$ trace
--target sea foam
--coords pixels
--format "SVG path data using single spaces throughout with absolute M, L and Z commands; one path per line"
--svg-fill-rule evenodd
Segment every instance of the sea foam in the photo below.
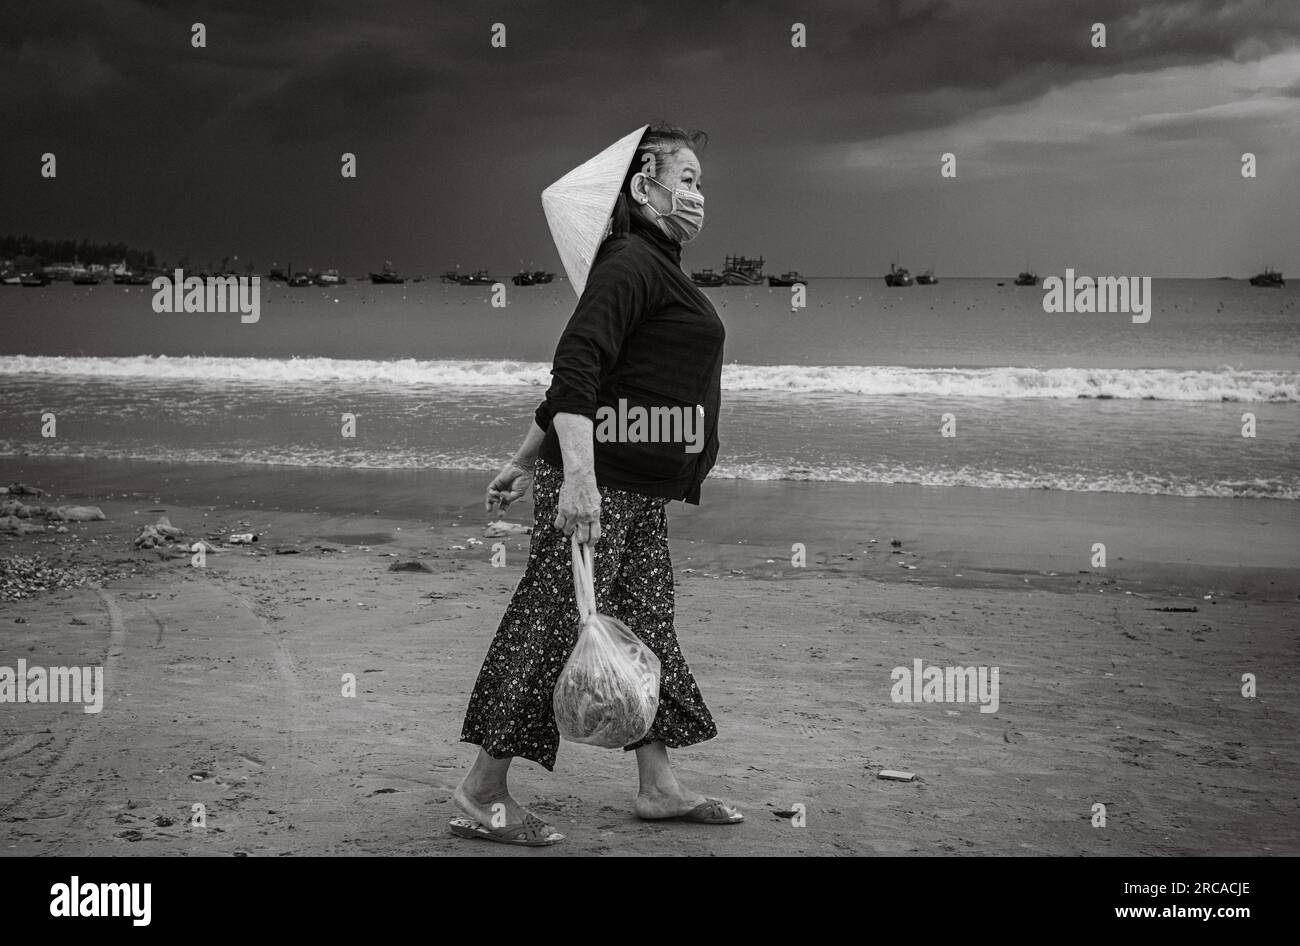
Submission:
M 931 396 L 947 398 L 1042 399 L 1096 398 L 1234 402 L 1300 402 L 1300 372 L 1283 370 L 1132 368 L 1038 368 L 1030 367 L 932 368 L 880 366 L 732 365 L 723 368 L 724 391 L 766 393 L 774 395 L 831 394 L 862 396 Z M 377 388 L 424 387 L 446 388 L 545 387 L 551 382 L 549 363 L 502 360 L 356 360 L 321 358 L 252 358 L 140 356 L 92 358 L 14 355 L 0 357 L 0 375 L 54 378 L 286 386 L 328 383 Z

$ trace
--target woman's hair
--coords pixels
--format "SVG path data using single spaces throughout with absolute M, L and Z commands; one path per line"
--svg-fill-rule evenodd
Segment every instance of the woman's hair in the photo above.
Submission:
M 644 132 L 615 203 L 611 220 L 610 236 L 624 236 L 630 231 L 631 211 L 628 195 L 629 186 L 633 177 L 642 171 L 645 154 L 653 155 L 656 169 L 661 166 L 661 160 L 684 148 L 698 150 L 707 144 L 708 136 L 704 131 L 688 130 L 661 122 L 652 125 Z

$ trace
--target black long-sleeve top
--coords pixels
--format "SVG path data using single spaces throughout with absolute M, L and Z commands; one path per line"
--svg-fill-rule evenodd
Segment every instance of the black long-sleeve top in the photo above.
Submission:
M 597 411 L 604 406 L 618 412 L 621 397 L 628 407 L 674 407 L 704 413 L 695 420 L 705 430 L 702 450 L 691 454 L 682 442 L 607 442 L 597 435 L 594 445 L 595 475 L 599 485 L 699 504 L 700 485 L 714 465 L 718 451 L 717 427 L 725 329 L 712 304 L 680 268 L 681 245 L 633 212 L 629 234 L 606 239 L 599 250 L 578 304 L 559 340 L 553 362 L 552 383 L 534 418 L 546 433 L 538 455 L 552 465 L 563 466 L 559 440 L 550 420 L 557 412 L 583 415 L 597 423 Z

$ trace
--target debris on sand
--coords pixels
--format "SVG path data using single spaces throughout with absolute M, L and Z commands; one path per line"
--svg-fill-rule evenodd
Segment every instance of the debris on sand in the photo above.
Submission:
M 80 587 L 87 581 L 102 581 L 126 577 L 135 573 L 135 568 L 125 569 L 105 563 L 78 565 L 64 564 L 37 556 L 11 556 L 0 559 L 0 601 L 8 601 L 28 598 L 40 592 L 63 588 Z
M 532 527 L 516 523 L 512 523 L 502 520 L 498 520 L 487 524 L 483 533 L 484 537 L 494 538 L 520 534 L 531 534 Z
M 38 526 L 34 525 L 29 522 L 12 515 L 0 517 L 0 534 L 23 535 L 30 533 L 44 531 Z
M 30 495 L 39 497 L 46 495 L 46 491 L 42 489 L 34 487 L 30 487 L 20 482 L 15 482 L 10 484 L 7 488 L 3 488 L 4 492 L 10 495 Z
M 40 507 L 26 505 L 21 500 L 11 499 L 0 503 L 0 516 L 24 518 L 32 518 L 33 515 L 41 511 Z
M 182 530 L 172 525 L 167 516 L 161 516 L 155 524 L 142 526 L 139 534 L 134 541 L 135 548 L 145 549 L 161 547 L 170 542 L 178 541 L 184 534 Z
M 909 782 L 917 780 L 914 773 L 891 770 L 881 770 L 878 774 L 878 779 L 887 780 Z
M 136 548 L 143 549 L 155 548 L 166 544 L 166 539 L 151 525 L 144 525 L 135 539 L 133 543 Z
M 82 522 L 107 520 L 106 516 L 100 508 L 95 506 L 76 506 L 66 505 L 45 510 L 45 518 L 60 521 Z

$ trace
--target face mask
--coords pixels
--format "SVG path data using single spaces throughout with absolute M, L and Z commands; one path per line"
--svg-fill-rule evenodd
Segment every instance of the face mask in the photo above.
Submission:
M 660 214 L 649 202 L 645 205 L 656 215 L 656 222 L 664 233 L 671 238 L 681 243 L 687 243 L 694 239 L 702 229 L 704 220 L 703 196 L 683 189 L 671 189 L 654 178 L 647 175 L 646 179 L 652 181 L 664 190 L 668 190 L 672 197 L 672 207 L 668 214 Z

